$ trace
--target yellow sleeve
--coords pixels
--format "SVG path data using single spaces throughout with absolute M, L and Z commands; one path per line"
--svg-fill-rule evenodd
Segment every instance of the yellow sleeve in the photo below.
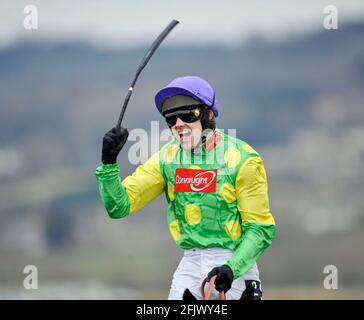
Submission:
M 162 193 L 165 187 L 165 182 L 160 169 L 159 152 L 157 152 L 148 159 L 147 162 L 142 165 L 138 166 L 133 174 L 125 178 L 121 183 L 125 190 L 129 198 L 130 206 L 129 215 L 143 208 L 147 204 L 155 198 Z
M 248 158 L 239 170 L 236 180 L 237 204 L 242 221 L 241 225 L 243 231 L 241 241 L 234 253 L 227 263 L 233 272 L 234 280 L 245 274 L 253 265 L 259 257 L 272 242 L 275 236 L 275 222 L 269 208 L 268 189 L 266 175 L 262 159 L 259 156 Z
M 247 159 L 240 169 L 236 180 L 236 184 L 238 208 L 243 223 L 252 222 L 263 224 L 275 224 L 274 218 L 270 212 L 269 203 L 267 179 L 263 161 L 260 157 L 252 157 Z

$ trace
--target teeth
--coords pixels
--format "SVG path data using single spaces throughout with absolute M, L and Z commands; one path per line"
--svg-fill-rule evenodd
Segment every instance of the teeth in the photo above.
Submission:
M 178 134 L 182 135 L 186 134 L 190 134 L 190 130 L 182 130 L 178 132 L 180 133 Z

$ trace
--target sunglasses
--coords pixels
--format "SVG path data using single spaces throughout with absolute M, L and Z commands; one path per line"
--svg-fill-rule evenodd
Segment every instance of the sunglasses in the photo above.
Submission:
M 188 123 L 192 123 L 201 119 L 202 114 L 202 110 L 199 108 L 192 108 L 194 109 L 183 110 L 179 110 L 164 115 L 166 121 L 169 126 L 173 126 L 177 123 L 177 118 L 180 118 L 183 122 Z

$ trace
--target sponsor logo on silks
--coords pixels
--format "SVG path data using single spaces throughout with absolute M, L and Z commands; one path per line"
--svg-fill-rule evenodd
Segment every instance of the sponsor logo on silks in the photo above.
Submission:
M 190 169 L 181 168 L 177 168 L 175 173 L 174 182 L 174 192 L 216 192 L 216 185 L 217 169 L 210 170 Z

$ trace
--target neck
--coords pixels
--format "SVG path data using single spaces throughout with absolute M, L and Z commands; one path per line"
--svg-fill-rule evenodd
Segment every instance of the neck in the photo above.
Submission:
M 202 147 L 203 146 L 207 147 L 206 146 L 206 142 L 208 142 L 212 137 L 215 131 L 216 130 L 208 130 L 207 135 L 203 134 L 201 139 L 199 143 L 194 147 L 196 148 L 191 149 L 191 153 L 197 154 L 196 155 L 201 153 Z

